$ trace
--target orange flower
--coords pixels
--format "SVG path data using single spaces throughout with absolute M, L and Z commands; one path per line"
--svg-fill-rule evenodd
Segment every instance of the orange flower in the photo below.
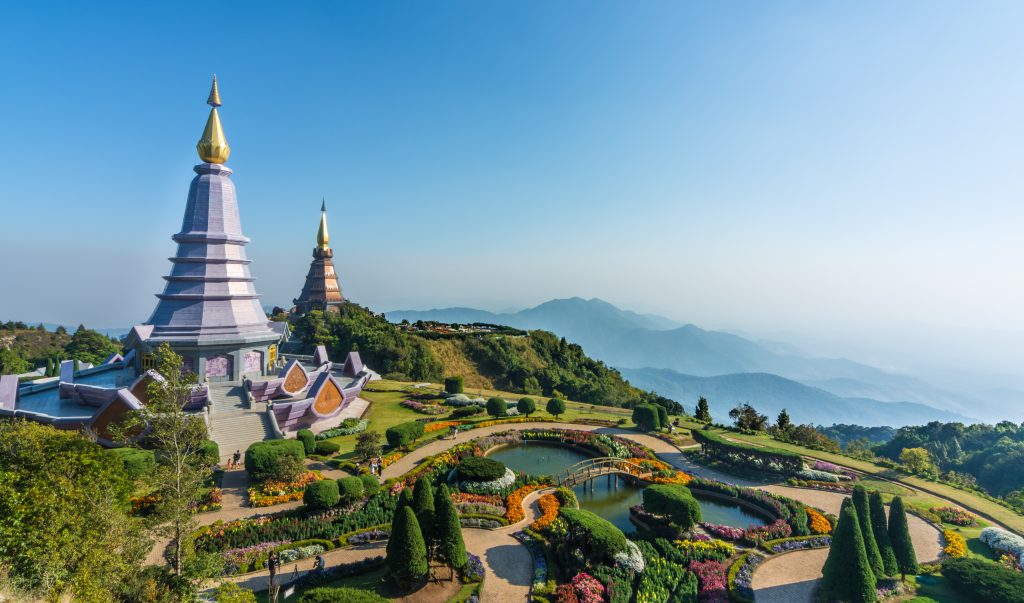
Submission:
M 531 524 L 530 529 L 535 531 L 539 531 L 545 529 L 557 518 L 560 507 L 559 499 L 553 494 L 549 493 L 541 497 L 538 502 L 542 513 L 541 517 Z
M 808 524 L 811 531 L 815 534 L 829 534 L 832 530 L 831 524 L 826 517 L 814 509 L 809 507 L 805 509 L 809 520 Z
M 525 515 L 522 509 L 522 501 L 529 493 L 547 486 L 541 485 L 526 485 L 516 490 L 506 498 L 506 519 L 512 524 L 516 523 L 524 519 Z
M 443 422 L 428 423 L 424 428 L 424 433 L 430 433 L 438 431 L 460 425 L 461 423 L 457 421 L 441 421 Z

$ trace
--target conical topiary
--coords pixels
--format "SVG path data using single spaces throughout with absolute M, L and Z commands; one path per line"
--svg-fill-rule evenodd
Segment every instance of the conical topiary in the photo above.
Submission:
M 869 562 L 876 577 L 880 579 L 884 574 L 884 563 L 874 536 L 871 521 L 867 490 L 861 485 L 856 485 L 853 489 L 852 498 L 857 514 Z
M 442 484 L 438 489 L 435 498 L 435 512 L 437 535 L 437 557 L 452 569 L 452 579 L 454 579 L 455 570 L 460 570 L 467 565 L 468 559 L 462 535 L 462 530 L 458 515 L 446 485 Z
M 898 568 L 902 578 L 909 574 L 916 574 L 918 570 L 915 550 L 909 532 L 909 528 L 903 502 L 901 497 L 897 496 L 891 501 L 888 528 L 888 534 L 892 545 Z
M 433 549 L 435 543 L 436 521 L 434 515 L 434 494 L 431 482 L 428 477 L 420 477 L 416 482 L 413 491 L 413 508 L 415 512 L 429 552 Z
M 394 513 L 392 515 L 391 521 L 393 530 L 395 522 L 401 513 L 403 509 L 407 507 L 411 508 L 413 504 L 413 498 L 411 488 L 404 488 L 399 496 Z M 389 539 L 386 546 L 386 556 L 390 558 L 392 551 L 392 544 L 395 540 L 390 538 Z
M 426 548 L 420 527 L 412 508 L 408 507 L 403 507 L 396 517 L 392 524 L 392 530 L 389 542 L 387 562 L 391 579 L 401 588 L 408 590 L 425 579 L 428 572 L 428 562 Z
M 868 560 L 856 510 L 851 499 L 844 500 L 823 572 L 820 588 L 825 600 L 836 600 L 853 603 L 870 603 L 876 601 L 876 579 Z
M 871 492 L 869 501 L 871 525 L 883 562 L 884 571 L 887 576 L 895 576 L 898 572 L 898 565 L 888 533 L 886 515 L 881 495 L 877 490 Z

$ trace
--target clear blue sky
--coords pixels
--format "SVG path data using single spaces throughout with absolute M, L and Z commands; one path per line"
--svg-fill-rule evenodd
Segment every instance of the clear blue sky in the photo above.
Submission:
M 795 333 L 877 349 L 926 350 L 954 363 L 994 347 L 1008 366 L 1021 364 L 1024 189 L 1024 4 L 1017 2 L 476 2 L 216 3 L 6 3 L 0 23 L 0 203 L 3 209 L 0 317 L 122 327 L 147 319 L 168 270 L 203 122 L 210 74 L 218 73 L 224 105 L 222 110 L 254 275 L 266 304 L 287 304 L 298 292 L 311 255 L 321 196 L 326 195 L 342 288 L 350 298 L 378 310 L 454 305 L 502 309 L 532 305 L 553 297 L 590 296 L 712 328 L 733 328 L 759 334 Z

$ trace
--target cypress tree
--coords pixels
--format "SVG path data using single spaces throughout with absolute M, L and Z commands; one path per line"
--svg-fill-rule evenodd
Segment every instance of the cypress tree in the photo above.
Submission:
M 898 572 L 898 565 L 888 533 L 886 515 L 881 495 L 877 490 L 871 492 L 869 503 L 871 524 L 875 539 L 882 557 L 885 574 L 889 576 L 895 576 Z
M 909 574 L 916 574 L 918 569 L 915 550 L 909 532 L 909 528 L 903 502 L 901 497 L 895 496 L 890 506 L 888 533 L 894 552 L 900 574 L 903 579 Z
M 431 552 L 436 542 L 436 526 L 434 494 L 431 482 L 428 477 L 421 477 L 416 481 L 413 491 L 413 509 L 417 517 L 428 551 Z
M 823 577 L 821 583 L 821 591 L 827 600 L 837 600 L 853 603 L 870 603 L 876 601 L 876 580 L 869 563 L 856 511 L 851 499 L 847 498 L 843 503 L 826 562 L 823 569 Z
M 438 489 L 435 498 L 435 513 L 438 538 L 437 557 L 452 569 L 452 580 L 454 580 L 455 570 L 461 570 L 467 565 L 468 561 L 458 515 L 446 485 L 442 484 Z
M 871 520 L 867 490 L 861 485 L 856 485 L 853 489 L 852 500 L 857 513 L 859 525 L 861 529 L 865 547 L 872 570 L 877 579 L 884 575 L 884 562 L 874 536 Z
M 391 577 L 400 588 L 408 590 L 426 578 L 428 571 L 428 564 L 426 548 L 420 527 L 412 508 L 406 506 L 401 509 L 392 524 L 392 531 L 389 543 L 386 560 Z
M 391 520 L 392 536 L 394 533 L 394 529 L 397 518 L 401 515 L 404 508 L 408 507 L 412 508 L 413 500 L 411 488 L 404 488 L 399 497 Z M 396 539 L 390 537 L 386 546 L 386 556 L 391 557 L 393 545 Z

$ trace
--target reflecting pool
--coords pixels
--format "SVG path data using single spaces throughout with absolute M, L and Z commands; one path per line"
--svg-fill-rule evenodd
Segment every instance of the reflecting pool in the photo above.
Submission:
M 594 480 L 592 493 L 588 484 L 580 484 L 574 488 L 581 507 L 608 520 L 625 532 L 630 533 L 636 530 L 629 518 L 629 507 L 642 503 L 642 488 L 627 484 L 624 479 L 613 477 L 610 484 L 608 477 L 602 476 Z M 537 443 L 525 443 L 496 450 L 486 456 L 504 464 L 515 471 L 539 475 L 554 475 L 571 466 L 590 457 L 578 451 L 560 446 Z M 745 528 L 751 525 L 766 525 L 764 519 L 738 506 L 694 495 L 700 503 L 704 522 Z

